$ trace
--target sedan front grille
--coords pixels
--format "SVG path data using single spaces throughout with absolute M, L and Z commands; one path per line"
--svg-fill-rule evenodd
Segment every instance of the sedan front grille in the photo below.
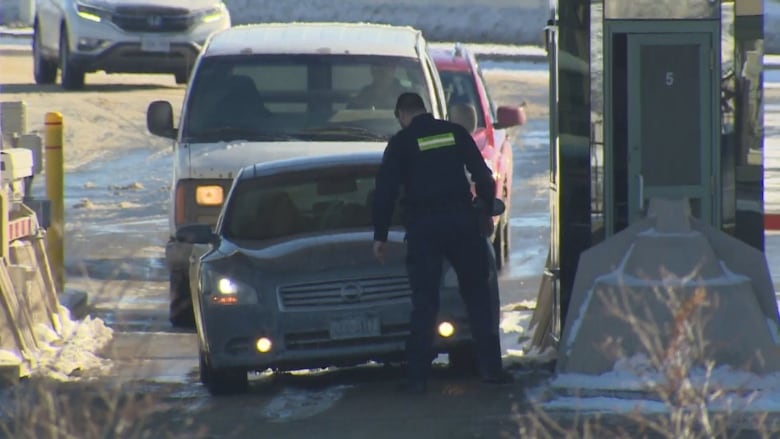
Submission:
M 279 299 L 282 309 L 290 311 L 304 311 L 319 310 L 349 306 L 371 304 L 404 300 L 411 297 L 411 290 L 407 276 L 393 276 L 391 277 L 367 278 L 348 280 L 339 280 L 288 285 L 283 286 L 278 289 Z

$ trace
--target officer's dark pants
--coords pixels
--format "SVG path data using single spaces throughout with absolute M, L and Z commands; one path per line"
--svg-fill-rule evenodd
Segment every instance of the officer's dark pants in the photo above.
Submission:
M 467 310 L 482 377 L 493 376 L 501 371 L 501 353 L 496 309 L 498 300 L 490 295 L 489 248 L 484 237 L 480 235 L 476 213 L 469 211 L 455 213 L 419 215 L 411 219 L 407 225 L 407 267 L 412 290 L 411 334 L 407 342 L 408 370 L 408 379 L 415 381 L 426 381 L 430 373 L 436 322 L 439 306 L 439 291 L 442 272 L 443 257 L 448 260 L 457 274 L 461 294 Z

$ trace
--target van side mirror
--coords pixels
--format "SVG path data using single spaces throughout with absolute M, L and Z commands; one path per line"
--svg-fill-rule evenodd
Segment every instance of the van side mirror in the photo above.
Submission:
M 175 139 L 177 135 L 177 131 L 173 125 L 173 110 L 171 104 L 167 101 L 155 101 L 150 103 L 147 110 L 147 127 L 150 132 L 155 135 L 166 138 Z

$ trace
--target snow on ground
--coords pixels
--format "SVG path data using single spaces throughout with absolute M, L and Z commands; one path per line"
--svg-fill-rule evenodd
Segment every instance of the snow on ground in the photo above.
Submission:
M 61 307 L 59 315 L 55 319 L 60 330 L 56 331 L 47 325 L 39 324 L 33 329 L 39 345 L 38 349 L 27 352 L 27 358 L 20 358 L 12 351 L 0 351 L 0 364 L 16 364 L 20 366 L 20 373 L 21 377 L 42 376 L 62 381 L 77 379 L 85 372 L 98 370 L 107 371 L 111 362 L 95 354 L 111 340 L 113 333 L 112 329 L 108 328 L 101 319 L 93 318 L 88 316 L 81 320 L 73 320 L 67 308 Z
M 673 407 L 664 400 L 657 389 L 669 389 L 671 384 L 665 375 L 653 370 L 645 356 L 639 355 L 631 358 L 617 361 L 612 371 L 597 376 L 578 374 L 559 374 L 540 387 L 529 391 L 529 395 L 542 407 L 549 410 L 567 410 L 581 412 L 596 412 L 629 413 L 636 410 L 646 413 L 666 413 Z M 682 390 L 693 389 L 707 401 L 707 407 L 711 412 L 746 413 L 780 412 L 780 372 L 758 375 L 720 365 L 709 372 L 700 368 L 692 369 L 679 385 Z M 616 394 L 621 396 L 604 396 Z

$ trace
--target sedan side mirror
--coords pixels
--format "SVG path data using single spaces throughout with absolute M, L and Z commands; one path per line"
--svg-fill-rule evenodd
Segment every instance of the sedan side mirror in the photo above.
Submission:
M 192 244 L 216 244 L 218 241 L 218 236 L 212 231 L 211 226 L 204 224 L 189 224 L 180 227 L 177 229 L 175 237 L 177 241 Z
M 525 110 L 524 112 L 525 102 L 522 105 L 517 107 L 513 106 L 500 106 L 497 110 L 497 122 L 494 127 L 500 129 L 508 128 L 525 124 L 526 120 Z
M 155 135 L 166 138 L 175 139 L 177 135 L 177 131 L 173 125 L 173 110 L 171 104 L 167 101 L 154 101 L 148 106 L 147 113 L 147 127 L 150 132 Z

